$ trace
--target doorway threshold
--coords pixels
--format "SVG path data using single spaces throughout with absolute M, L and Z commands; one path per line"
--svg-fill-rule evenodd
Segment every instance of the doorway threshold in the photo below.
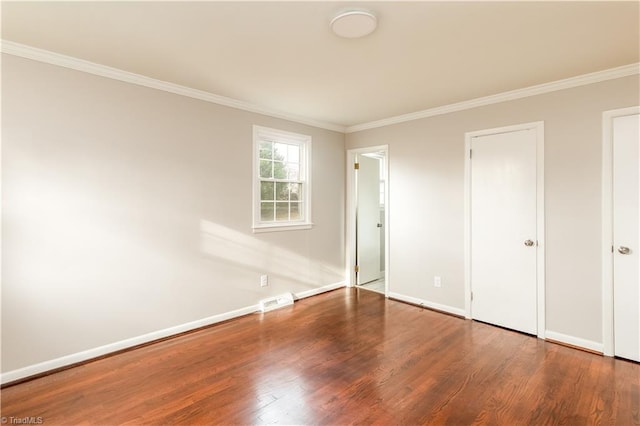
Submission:
M 363 284 L 360 284 L 355 287 L 360 288 L 367 290 L 372 291 L 374 291 L 380 293 L 384 295 L 385 293 L 385 280 L 384 278 L 380 278 L 380 279 Z

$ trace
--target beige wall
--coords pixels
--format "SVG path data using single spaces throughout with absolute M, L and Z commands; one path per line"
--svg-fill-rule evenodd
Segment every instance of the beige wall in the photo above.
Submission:
M 2 71 L 2 201 L 3 205 L 2 278 L 2 372 L 8 371 L 256 304 L 261 298 L 287 291 L 299 292 L 344 281 L 344 135 L 299 124 L 237 110 L 3 54 Z M 256 124 L 313 136 L 313 230 L 254 234 L 251 229 L 252 127 Z M 260 288 L 259 275 L 270 274 L 270 287 Z
M 460 309 L 464 309 L 464 224 L 464 132 L 537 121 L 545 121 L 545 162 L 546 272 L 546 330 L 593 342 L 602 343 L 601 284 L 601 124 L 603 111 L 640 104 L 638 76 L 619 79 L 401 124 L 347 134 L 347 149 L 389 144 L 390 194 L 390 290 L 396 293 Z M 442 276 L 442 288 L 435 288 L 432 281 L 435 275 Z
M 301 292 L 344 280 L 344 135 L 10 56 L 2 55 L 2 372 L 8 371 L 252 305 L 264 297 L 286 291 Z M 601 343 L 600 228 L 601 111 L 640 104 L 638 76 L 625 78 L 347 135 L 347 148 L 390 144 L 390 285 L 393 292 L 460 309 L 463 305 L 463 208 L 464 132 L 541 120 L 545 122 L 547 262 L 547 330 Z M 251 233 L 251 142 L 253 124 L 313 135 L 313 230 L 262 234 Z M 271 286 L 259 288 L 259 275 L 270 273 Z M 433 275 L 442 276 L 442 288 L 433 287 Z

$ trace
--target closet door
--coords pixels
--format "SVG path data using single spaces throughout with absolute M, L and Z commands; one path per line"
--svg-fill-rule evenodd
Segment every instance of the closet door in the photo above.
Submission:
M 470 241 L 471 259 L 471 315 L 474 319 L 532 334 L 537 334 L 537 204 L 536 129 L 525 129 L 478 136 L 471 138 L 471 166 L 470 193 L 471 237 Z
M 613 118 L 613 209 L 613 288 L 614 310 L 614 355 L 640 362 L 640 244 L 640 210 L 639 206 L 640 194 L 640 114 L 624 116 Z

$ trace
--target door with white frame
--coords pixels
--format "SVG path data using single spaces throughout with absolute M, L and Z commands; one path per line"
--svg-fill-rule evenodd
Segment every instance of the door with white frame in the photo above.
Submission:
M 603 116 L 603 284 L 604 351 L 606 355 L 612 355 L 640 362 L 640 171 L 640 107 L 605 112 Z
M 348 224 L 348 254 L 347 264 L 350 268 L 351 283 L 364 288 L 377 291 L 386 294 L 388 232 L 387 221 L 388 215 L 386 173 L 387 150 L 385 146 L 348 151 Z
M 468 133 L 466 137 L 466 219 L 465 234 L 466 252 L 465 261 L 466 265 L 465 284 L 467 295 L 466 309 L 467 317 L 515 330 L 544 337 L 544 238 L 543 122 L 533 123 Z

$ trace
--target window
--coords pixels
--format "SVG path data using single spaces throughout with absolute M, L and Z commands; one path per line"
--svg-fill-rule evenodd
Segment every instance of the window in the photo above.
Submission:
M 258 126 L 254 126 L 254 199 L 253 226 L 254 232 L 259 232 L 302 229 L 311 229 L 310 180 L 310 170 L 311 137 L 307 136 Z

